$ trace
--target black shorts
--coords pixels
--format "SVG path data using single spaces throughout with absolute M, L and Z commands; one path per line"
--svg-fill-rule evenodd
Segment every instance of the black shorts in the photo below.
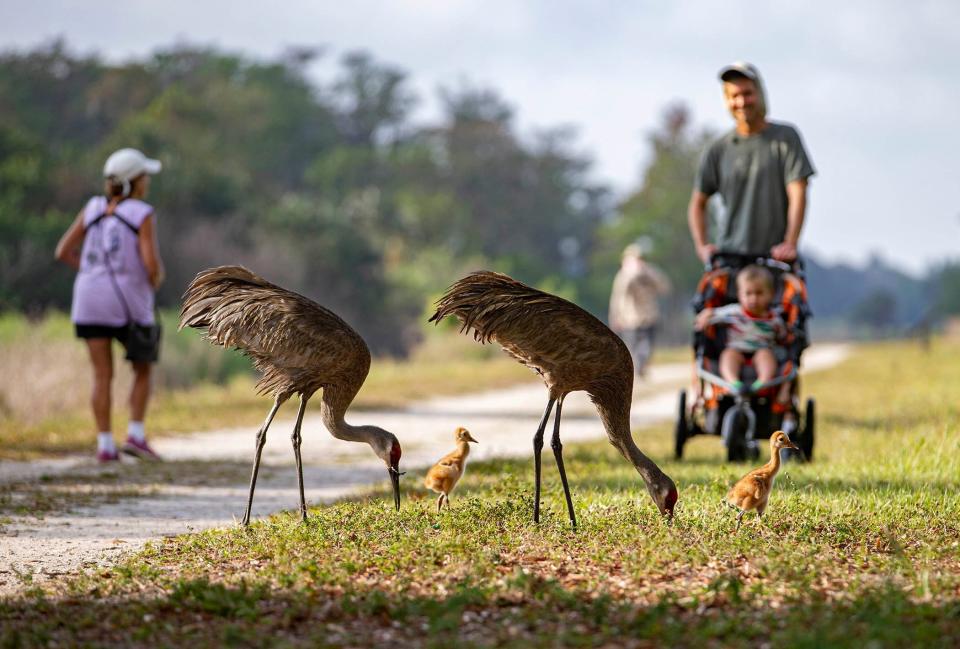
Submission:
M 148 334 L 132 332 L 128 326 L 91 325 L 75 324 L 76 337 L 83 339 L 115 339 L 121 343 L 126 350 L 125 359 L 134 362 L 143 362 L 156 363 L 159 357 L 160 339 L 160 325 L 158 323 L 152 326 L 139 326 L 138 331 Z
M 122 343 L 126 343 L 127 331 L 127 326 L 121 326 L 93 325 L 81 324 L 75 324 L 76 337 L 84 339 L 109 338 L 114 338 Z

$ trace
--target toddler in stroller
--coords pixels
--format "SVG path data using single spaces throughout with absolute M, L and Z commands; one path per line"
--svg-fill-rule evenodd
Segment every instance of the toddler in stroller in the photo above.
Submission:
M 814 402 L 809 398 L 804 418 L 800 420 L 797 403 L 799 360 L 807 341 L 805 321 L 809 315 L 801 264 L 790 265 L 765 257 L 719 253 L 710 260 L 709 269 L 701 280 L 694 302 L 696 312 L 694 342 L 698 388 L 693 406 L 688 413 L 686 391 L 681 391 L 676 434 L 675 456 L 681 459 L 686 441 L 697 434 L 713 434 L 722 436 L 729 460 L 736 461 L 759 455 L 758 439 L 767 438 L 776 430 L 783 429 L 797 441 L 806 460 L 812 459 L 814 424 Z
M 757 265 L 748 265 L 736 275 L 737 296 L 738 302 L 716 308 L 706 307 L 695 318 L 695 330 L 701 331 L 710 325 L 723 324 L 727 326 L 726 346 L 720 354 L 719 361 L 720 374 L 731 386 L 735 392 L 742 393 L 745 387 L 741 379 L 741 370 L 745 364 L 754 366 L 757 377 L 750 388 L 759 389 L 774 378 L 778 365 L 773 349 L 774 345 L 785 340 L 786 330 L 782 319 L 770 308 L 774 295 L 774 278 L 768 269 Z M 783 405 L 789 397 L 789 384 L 783 383 L 777 402 Z

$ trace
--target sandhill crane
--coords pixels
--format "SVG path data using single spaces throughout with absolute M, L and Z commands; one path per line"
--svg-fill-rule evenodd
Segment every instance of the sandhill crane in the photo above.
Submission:
M 559 432 L 563 400 L 569 392 L 585 390 L 597 408 L 610 442 L 639 472 L 651 497 L 661 513 L 672 516 L 678 494 L 674 482 L 635 445 L 630 432 L 630 412 L 634 373 L 631 357 L 624 343 L 603 323 L 573 303 L 530 287 L 503 274 L 478 270 L 452 285 L 437 303 L 437 308 L 430 321 L 437 322 L 452 314 L 462 322 L 461 332 L 473 329 L 474 339 L 482 343 L 497 341 L 509 355 L 542 375 L 549 392 L 547 405 L 533 440 L 535 472 L 534 522 L 539 522 L 541 467 L 540 456 L 545 428 L 555 402 L 556 413 L 551 444 L 562 482 L 571 523 L 576 528 L 576 519 L 564 467 Z
M 758 518 L 762 516 L 766 508 L 775 477 L 781 467 L 780 449 L 786 449 L 800 450 L 783 431 L 776 431 L 770 438 L 771 459 L 767 464 L 746 474 L 731 489 L 726 496 L 728 504 L 739 511 L 736 530 L 740 529 L 742 518 L 747 511 L 756 510 Z
M 344 415 L 367 376 L 371 359 L 369 349 L 360 335 L 333 312 L 296 293 L 274 285 L 241 266 L 222 266 L 203 271 L 194 278 L 184 295 L 179 327 L 205 329 L 207 338 L 218 345 L 237 348 L 250 357 L 262 375 L 257 385 L 258 393 L 273 395 L 274 403 L 258 433 L 247 507 L 242 523 L 248 526 L 260 461 L 267 431 L 280 405 L 294 394 L 299 394 L 299 410 L 291 439 L 297 468 L 301 518 L 307 520 L 300 449 L 302 422 L 307 402 L 316 391 L 322 388 L 321 414 L 324 425 L 336 439 L 367 443 L 386 464 L 393 487 L 395 507 L 400 508 L 399 475 L 400 445 L 394 434 L 375 426 L 354 426 L 345 422 Z
M 437 503 L 437 513 L 440 513 L 442 505 L 445 499 L 449 510 L 450 504 L 449 495 L 465 472 L 466 460 L 469 453 L 469 443 L 478 443 L 466 428 L 458 427 L 454 433 L 454 437 L 457 443 L 456 449 L 442 458 L 432 467 L 428 470 L 423 484 L 428 488 L 440 494 Z

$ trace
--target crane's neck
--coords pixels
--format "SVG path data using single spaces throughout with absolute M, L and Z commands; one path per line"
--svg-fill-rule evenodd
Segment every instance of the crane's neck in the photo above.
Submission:
M 662 484 L 667 477 L 658 466 L 639 449 L 633 440 L 630 428 L 629 406 L 630 402 L 627 398 L 625 407 L 609 407 L 600 402 L 595 400 L 596 405 L 606 432 L 611 443 L 636 469 L 648 487 Z
M 470 450 L 469 443 L 465 441 L 458 441 L 457 446 L 456 453 L 461 459 L 465 459 L 468 455 Z
M 767 463 L 765 468 L 768 470 L 771 477 L 777 474 L 777 473 L 781 467 L 781 463 L 780 452 L 778 448 L 771 443 L 771 460 Z
M 377 435 L 377 429 L 367 426 L 354 426 L 345 422 L 345 412 L 353 398 L 353 394 L 345 395 L 342 390 L 334 387 L 324 387 L 322 397 L 321 418 L 326 428 L 335 438 L 346 441 L 364 442 L 372 446 Z

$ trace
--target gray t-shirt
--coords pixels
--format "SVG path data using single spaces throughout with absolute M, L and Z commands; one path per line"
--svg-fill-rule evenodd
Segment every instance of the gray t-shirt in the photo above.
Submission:
M 765 254 L 784 239 L 787 222 L 787 203 L 786 186 L 791 182 L 812 176 L 815 171 L 796 128 L 786 123 L 769 122 L 767 128 L 755 135 L 743 136 L 731 131 L 713 142 L 703 154 L 695 183 L 696 189 L 708 195 L 719 192 L 723 202 L 723 212 L 716 224 L 714 242 L 720 250 L 749 254 Z

